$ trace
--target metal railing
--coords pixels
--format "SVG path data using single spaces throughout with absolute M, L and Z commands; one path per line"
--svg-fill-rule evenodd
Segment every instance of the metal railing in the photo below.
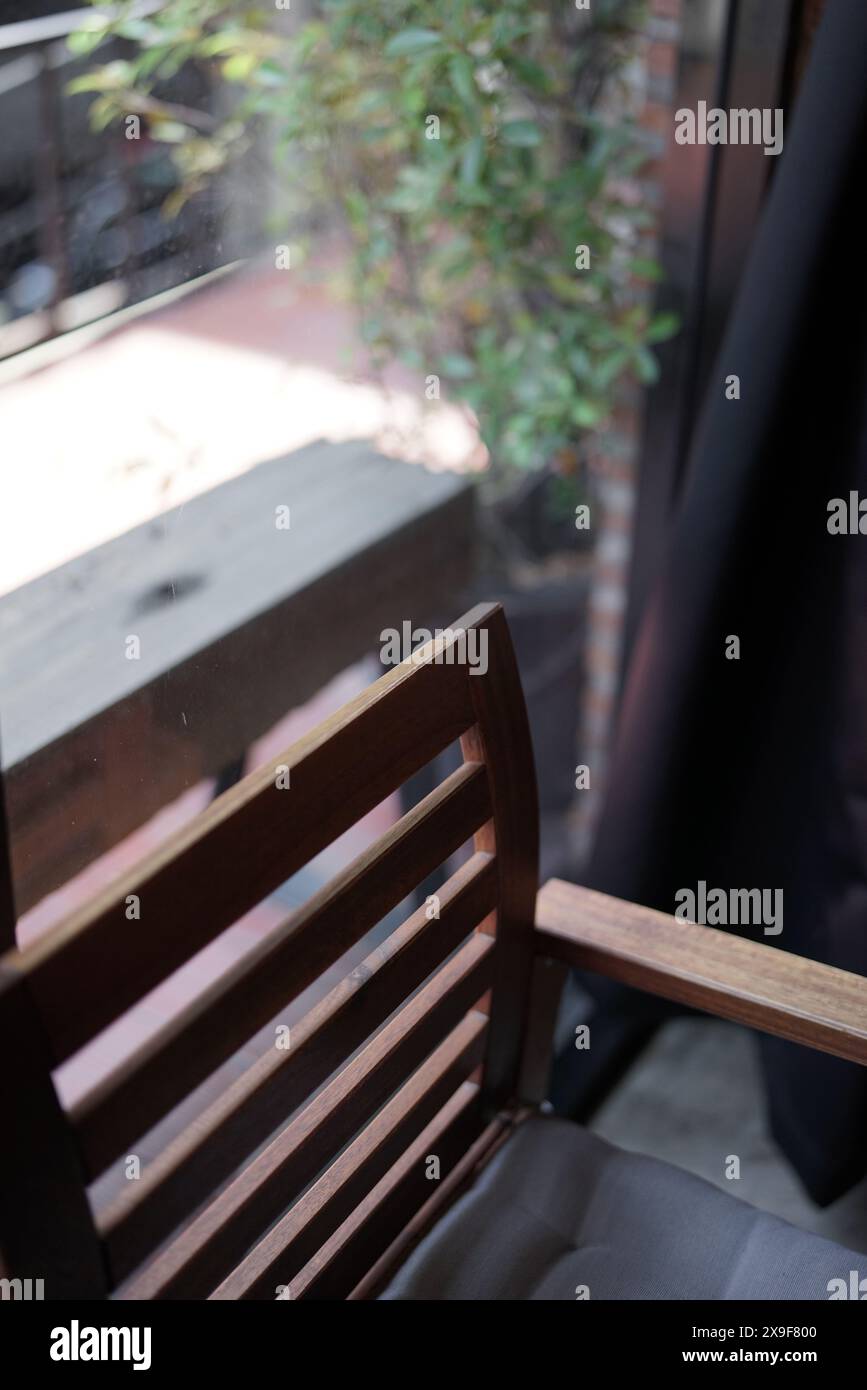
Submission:
M 122 263 L 94 283 L 115 286 L 116 295 L 91 297 L 85 306 L 69 249 L 67 197 L 70 186 L 63 167 L 63 127 L 70 108 L 65 106 L 63 68 L 77 60 L 65 43 L 70 35 L 100 16 L 111 17 L 111 6 L 98 10 L 88 7 L 65 11 L 56 15 L 0 25 L 0 101 L 35 83 L 35 128 L 22 136 L 34 150 L 31 163 L 24 159 L 33 190 L 22 215 L 21 205 L 0 214 L 0 270 L 14 276 L 22 266 L 3 264 L 4 250 L 16 241 L 32 242 L 38 266 L 45 274 L 39 278 L 35 302 L 8 316 L 5 330 L 0 322 L 1 357 L 51 337 L 169 285 L 138 286 L 144 253 L 136 227 L 141 211 L 134 156 L 127 142 L 106 133 L 103 149 L 108 154 L 111 173 L 123 192 L 117 223 L 125 250 Z M 128 12 L 140 18 L 159 9 L 158 0 L 144 0 Z M 205 261 L 211 261 L 212 239 L 202 237 L 198 249 Z M 8 324 L 26 318 L 27 322 L 9 343 Z M 167 248 L 178 231 L 167 226 L 164 236 Z M 5 150 L 14 152 L 14 145 L 7 131 Z M 201 263 L 195 271 L 214 268 L 211 263 Z M 5 190 L 0 174 L 0 199 Z

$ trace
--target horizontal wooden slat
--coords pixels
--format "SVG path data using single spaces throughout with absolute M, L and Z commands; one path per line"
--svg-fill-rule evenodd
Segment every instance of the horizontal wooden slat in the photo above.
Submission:
M 436 969 L 486 915 L 496 897 L 496 863 L 487 855 L 476 855 L 440 889 L 440 919 L 428 920 L 425 908 L 420 908 L 291 1030 L 291 1050 L 272 1048 L 146 1167 L 138 1182 L 127 1186 L 121 1206 L 112 1207 L 112 1220 L 126 1222 L 128 1236 L 134 1225 L 146 1233 L 152 1247 L 168 1234 L 226 1178 Z
M 412 1214 L 404 1218 L 402 1212 L 397 1235 L 346 1297 L 352 1301 L 365 1301 L 378 1296 L 419 1243 L 454 1203 L 472 1184 L 513 1132 L 514 1126 L 521 1118 L 520 1113 L 501 1112 L 479 1135 L 435 1186 L 433 1192 Z M 346 1246 L 350 1231 L 357 1224 L 354 1215 L 342 1226 L 337 1245 Z M 302 1282 L 305 1288 L 312 1282 L 312 1268 L 302 1272 Z M 317 1260 L 317 1270 L 327 1264 L 326 1257 Z
M 480 933 L 472 937 L 366 1046 L 207 1207 L 122 1291 L 125 1298 L 197 1298 L 209 1293 L 269 1225 L 339 1149 L 483 994 L 490 984 L 494 943 Z M 115 1283 L 124 1280 L 153 1246 L 151 1231 L 123 1199 L 98 1221 Z
M 95 1176 L 316 979 L 470 837 L 491 813 L 486 772 L 479 764 L 464 764 L 319 892 L 180 1013 L 128 1061 L 79 1102 L 72 1113 L 91 1179 Z
M 26 975 L 49 1034 L 56 1062 L 63 1061 L 323 849 L 468 728 L 475 718 L 466 667 L 444 659 L 457 640 L 429 644 L 422 658 L 403 662 L 280 756 L 243 780 L 136 868 L 26 950 L 6 953 L 6 968 Z M 483 625 L 490 609 L 481 605 L 461 621 L 465 627 Z M 290 770 L 291 790 L 277 787 L 274 768 L 284 763 Z M 140 898 L 140 921 L 125 916 L 128 896 Z
M 567 883 L 552 879 L 538 896 L 534 948 L 538 952 L 724 1018 L 867 1065 L 867 978 L 797 956 L 767 944 L 738 937 L 711 927 L 694 924 Z
M 216 1300 L 275 1299 L 276 1285 L 289 1283 L 408 1148 L 481 1061 L 487 1019 L 476 1012 L 466 1017 L 293 1208 L 273 1227 L 211 1295 Z
M 426 1177 L 425 1158 L 434 1152 L 440 1160 L 440 1171 L 444 1178 L 460 1163 L 485 1126 L 483 1098 L 474 1083 L 466 1082 L 419 1137 L 405 1151 L 389 1171 L 306 1266 L 291 1280 L 288 1292 L 292 1299 L 344 1300 L 430 1196 L 431 1181 Z

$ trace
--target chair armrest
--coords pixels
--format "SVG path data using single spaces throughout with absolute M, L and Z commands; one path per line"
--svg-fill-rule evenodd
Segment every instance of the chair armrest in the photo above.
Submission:
M 648 992 L 861 1064 L 867 1064 L 867 978 L 709 927 L 695 924 L 562 881 L 550 880 L 538 894 L 533 952 L 598 973 Z

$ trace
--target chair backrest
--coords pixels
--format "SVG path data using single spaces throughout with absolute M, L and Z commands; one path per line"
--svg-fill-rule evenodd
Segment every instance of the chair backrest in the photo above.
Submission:
M 508 630 L 500 606 L 479 606 L 270 763 L 244 779 L 128 874 L 32 945 L 0 957 L 3 1137 L 0 1141 L 0 1245 L 7 1277 L 45 1278 L 46 1297 L 100 1297 L 117 1288 L 131 1297 L 254 1297 L 345 1296 L 432 1193 L 424 1159 L 436 1153 L 444 1171 L 474 1144 L 489 1119 L 515 1095 L 529 995 L 532 927 L 538 872 L 537 798 L 527 719 Z M 60 1103 L 50 1074 L 457 739 L 464 763 L 413 809 L 67 1112 Z M 438 904 L 419 908 L 301 1020 L 254 1062 L 100 1210 L 88 1200 L 87 1187 L 134 1151 L 136 1142 L 335 962 L 472 836 L 475 852 L 437 893 Z

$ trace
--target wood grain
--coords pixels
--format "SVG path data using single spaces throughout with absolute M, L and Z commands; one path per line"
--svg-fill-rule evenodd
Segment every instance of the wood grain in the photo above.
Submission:
M 511 1097 L 517 1083 L 528 1007 L 538 834 L 529 732 L 511 646 L 500 606 L 479 606 L 280 756 L 233 788 L 147 859 L 26 950 L 8 952 L 0 961 L 8 1000 L 27 999 L 40 1040 L 27 1097 L 9 1090 L 9 1103 L 47 1144 L 57 1126 L 68 1196 L 53 1204 L 43 1160 L 23 1143 L 3 1197 L 13 1232 L 32 1232 L 61 1280 L 82 1250 L 78 1286 L 116 1290 L 124 1299 L 228 1297 L 272 1297 L 275 1279 L 300 1279 L 304 1297 L 346 1296 L 432 1194 L 417 1156 L 423 1135 L 434 1135 L 447 1173 Z M 460 768 L 162 1029 L 160 1033 L 64 1117 L 51 1085 L 51 1072 L 458 737 L 465 757 Z M 472 835 L 477 851 L 438 892 L 439 915 L 416 911 L 293 1028 L 288 1050 L 271 1049 L 215 1098 L 92 1220 L 84 1186 L 321 975 L 424 878 Z M 463 635 L 474 627 L 486 633 L 488 665 L 483 674 L 468 665 Z M 127 898 L 139 898 L 141 918 L 126 919 Z M 465 1084 L 484 1059 L 481 1088 Z M 276 786 L 279 765 L 288 773 L 289 788 Z M 27 1182 L 28 1167 L 40 1175 L 38 1191 Z
M 528 719 L 515 656 L 502 606 L 493 604 L 484 622 L 488 635 L 489 660 L 487 673 L 469 680 L 477 722 L 461 739 L 465 759 L 484 762 L 490 779 L 493 817 L 474 839 L 477 851 L 496 853 L 501 883 L 496 918 L 482 927 L 496 933 L 497 947 L 495 973 L 490 1004 L 491 1023 L 482 1083 L 483 1099 L 490 1117 L 511 1100 L 516 1093 L 529 1003 L 532 968 L 532 934 L 538 878 L 539 833 L 537 787 Z
M 492 943 L 474 935 L 331 1082 L 287 1126 L 276 1139 L 243 1170 L 124 1291 L 124 1298 L 198 1298 L 210 1292 L 227 1274 L 251 1244 L 404 1079 L 474 1004 L 490 982 Z M 152 1231 L 134 1206 L 123 1199 L 99 1221 L 115 1280 L 125 1279 L 152 1246 Z
M 482 766 L 466 764 L 439 786 L 186 1008 L 180 1011 L 159 1033 L 75 1107 L 71 1115 L 93 1178 L 315 980 L 466 841 L 490 813 L 487 777 Z
M 446 1178 L 485 1128 L 484 1107 L 477 1085 L 466 1081 L 433 1121 L 304 1268 L 290 1283 L 291 1299 L 337 1300 L 346 1299 L 366 1272 L 375 1264 L 430 1195 L 430 1182 L 425 1175 L 426 1156 L 433 1153 L 440 1159 L 441 1175 Z
M 276 1284 L 288 1284 L 400 1158 L 482 1059 L 487 1018 L 479 1013 L 467 1015 L 304 1196 L 263 1238 L 212 1295 L 213 1300 L 274 1299 Z
M 405 1222 L 397 1236 L 347 1296 L 349 1301 L 364 1301 L 377 1297 L 415 1248 L 455 1201 L 473 1184 L 483 1169 L 513 1131 L 512 1115 L 504 1112 L 491 1122 L 470 1145 L 436 1186 L 435 1191 Z
M 421 907 L 292 1029 L 290 1051 L 273 1048 L 176 1137 L 144 1171 L 136 1185 L 102 1219 L 104 1224 L 125 1222 L 129 1231 L 137 1226 L 146 1232 L 151 1247 L 171 1232 L 190 1211 L 199 1205 L 297 1109 L 463 941 L 489 908 L 496 891 L 495 867 L 487 856 L 476 856 L 440 890 L 441 908 L 439 920 L 429 920 Z
M 550 880 L 538 895 L 535 940 L 536 952 L 742 1024 L 863 1064 L 867 1064 L 867 979 L 758 942 L 731 935 L 709 926 L 696 925 L 559 880 Z
M 517 1097 L 523 1104 L 540 1105 L 548 1098 L 550 1075 L 554 1052 L 554 1039 L 558 1013 L 567 971 L 563 962 L 537 955 L 533 962 L 527 1027 L 525 1032 L 517 1090 Z

